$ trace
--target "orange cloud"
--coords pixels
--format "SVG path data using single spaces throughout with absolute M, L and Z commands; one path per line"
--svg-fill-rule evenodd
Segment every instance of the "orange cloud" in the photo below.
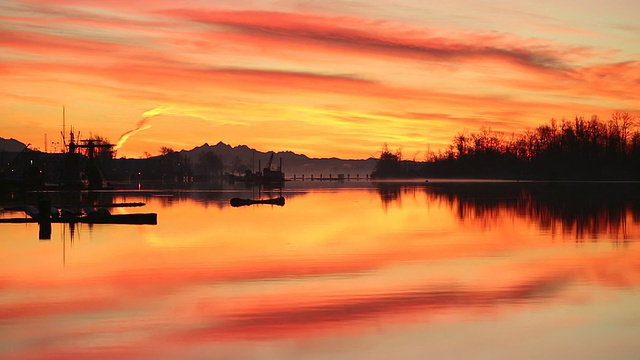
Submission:
M 478 31 L 400 23 L 396 20 L 320 12 L 312 14 L 295 7 L 283 12 L 265 9 L 233 10 L 224 8 L 175 8 L 172 3 L 134 4 L 123 2 L 83 2 L 80 8 L 77 1 L 31 2 L 18 10 L 9 7 L 4 18 L 8 25 L 0 33 L 0 46 L 10 52 L 0 63 L 8 81 L 0 90 L 4 98 L 45 105 L 83 101 L 91 109 L 93 103 L 104 103 L 105 108 L 122 108 L 129 119 L 145 108 L 161 106 L 180 110 L 165 117 L 196 122 L 203 120 L 217 127 L 214 140 L 201 131 L 195 136 L 166 123 L 147 130 L 145 138 L 174 147 L 212 142 L 246 143 L 259 148 L 280 144 L 275 150 L 305 151 L 312 156 L 366 157 L 386 142 L 414 153 L 445 148 L 457 131 L 489 126 L 498 131 L 519 132 L 553 118 L 598 114 L 603 118 L 616 109 L 637 112 L 638 62 L 611 62 L 611 49 L 575 46 L 538 38 L 527 38 L 504 32 Z M 37 123 L 37 117 L 22 106 L 0 111 L 3 118 L 27 118 Z M 121 155 L 150 150 L 142 137 L 132 137 Z M 258 133 L 267 131 L 266 122 L 286 130 L 267 140 Z M 116 139 L 132 125 L 114 124 L 106 135 Z M 35 144 L 33 131 L 22 130 L 13 136 Z M 94 110 L 82 110 L 84 118 L 104 117 Z M 184 113 L 197 107 L 196 118 Z M 246 131 L 246 126 L 256 126 L 256 133 Z M 414 114 L 443 114 L 431 118 Z M 324 143 L 322 150 L 309 144 Z M 95 126 L 86 120 L 82 128 Z
M 497 59 L 540 70 L 566 68 L 561 60 L 553 56 L 550 52 L 529 50 L 522 46 L 518 47 L 494 45 L 503 41 L 495 36 L 465 34 L 465 40 L 435 36 L 426 32 L 408 31 L 385 33 L 385 29 L 391 28 L 390 24 L 353 18 L 335 17 L 325 17 L 301 14 L 261 11 L 211 11 L 207 12 L 183 10 L 166 10 L 163 14 L 212 25 L 215 33 L 217 26 L 232 32 L 236 32 L 260 38 L 272 39 L 303 44 L 317 44 L 324 47 L 334 47 L 347 51 L 359 51 L 436 61 L 455 61 L 465 59 Z

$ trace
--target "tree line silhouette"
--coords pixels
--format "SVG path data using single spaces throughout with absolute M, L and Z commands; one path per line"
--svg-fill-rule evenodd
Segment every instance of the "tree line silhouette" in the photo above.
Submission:
M 582 117 L 558 122 L 554 118 L 547 124 L 541 125 L 520 135 L 508 135 L 484 127 L 478 132 L 463 131 L 455 136 L 447 151 L 429 154 L 427 161 L 419 163 L 402 159 L 401 151 L 392 152 L 385 146 L 372 174 L 372 178 L 397 178 L 420 177 L 455 178 L 490 178 L 513 179 L 554 180 L 640 180 L 640 132 L 635 117 L 625 112 L 616 112 L 606 121 L 593 116 L 588 120 Z

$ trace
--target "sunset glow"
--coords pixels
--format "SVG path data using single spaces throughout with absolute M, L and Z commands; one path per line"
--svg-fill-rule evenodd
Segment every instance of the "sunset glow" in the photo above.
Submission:
M 586 350 L 598 359 L 609 353 L 620 359 L 637 352 L 637 328 L 640 318 L 636 305 L 640 283 L 640 226 L 630 210 L 602 213 L 610 215 L 594 233 L 566 225 L 560 218 L 549 219 L 549 209 L 533 207 L 531 213 L 516 211 L 505 204 L 488 209 L 425 190 L 404 191 L 386 207 L 375 190 L 319 190 L 288 195 L 287 206 L 230 208 L 225 200 L 199 201 L 186 197 L 127 195 L 128 200 L 145 200 L 150 210 L 162 213 L 162 222 L 153 227 L 78 224 L 71 238 L 69 225 L 55 224 L 50 242 L 33 239 L 37 224 L 5 228 L 10 237 L 1 239 L 0 311 L 0 353 L 13 359 L 106 358 L 168 359 L 173 358 L 276 358 L 280 359 L 319 358 L 328 352 L 338 359 L 368 358 L 371 349 L 412 358 L 440 351 L 454 359 L 468 358 L 467 344 L 483 343 L 481 354 L 499 353 L 491 358 L 508 359 L 523 346 L 537 346 L 537 352 L 522 353 L 524 358 L 539 358 L 539 354 L 567 354 L 562 358 L 583 358 Z M 616 234 L 616 219 L 625 219 L 623 233 Z M 571 333 L 560 342 L 562 349 L 554 349 L 563 333 Z M 545 224 L 558 231 L 544 233 Z M 458 209 L 469 215 L 460 219 Z M 627 242 L 615 243 L 618 235 Z M 259 351 L 268 345 L 270 352 Z
M 161 146 L 187 150 L 205 143 L 245 144 L 260 150 L 288 150 L 316 157 L 366 158 L 375 154 L 385 142 L 392 148 L 401 147 L 407 156 L 423 159 L 427 150 L 445 150 L 457 132 L 487 127 L 507 133 L 521 133 L 548 120 L 596 115 L 605 119 L 619 109 L 640 117 L 640 28 L 637 21 L 640 3 L 626 0 L 577 2 L 563 0 L 530 2 L 514 1 L 479 2 L 463 0 L 433 3 L 418 1 L 335 1 L 323 2 L 271 1 L 237 2 L 196 0 L 187 2 L 158 1 L 0 0 L 0 137 L 14 138 L 44 150 L 43 135 L 57 142 L 62 128 L 62 106 L 66 105 L 66 122 L 86 136 L 97 134 L 118 144 L 118 156 L 139 157 L 145 152 L 156 155 Z

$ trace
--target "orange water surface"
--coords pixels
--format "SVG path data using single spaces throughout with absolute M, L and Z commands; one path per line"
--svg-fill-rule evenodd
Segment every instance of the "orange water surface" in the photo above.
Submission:
M 579 196 L 559 199 L 547 190 L 511 189 L 503 194 L 499 184 L 447 188 L 436 185 L 376 184 L 357 186 L 344 185 L 332 187 L 290 186 L 280 192 L 286 199 L 285 206 L 259 205 L 231 208 L 229 200 L 232 196 L 256 197 L 250 192 L 175 190 L 102 194 L 113 202 L 146 202 L 144 208 L 114 208 L 113 213 L 157 212 L 158 225 L 85 225 L 52 224 L 51 240 L 38 240 L 38 224 L 0 224 L 0 357 L 6 359 L 116 358 L 121 359 L 394 359 L 440 358 L 529 359 L 633 359 L 640 354 L 640 218 L 636 205 L 623 199 L 609 204 L 612 194 L 582 204 Z M 20 213 L 4 211 L 0 217 L 25 217 Z

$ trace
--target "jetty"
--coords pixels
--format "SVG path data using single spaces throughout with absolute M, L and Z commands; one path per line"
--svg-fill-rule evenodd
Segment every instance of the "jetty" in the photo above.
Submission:
M 157 225 L 157 213 L 138 213 L 136 214 L 114 214 L 95 216 L 90 215 L 73 217 L 68 217 L 50 218 L 49 223 L 60 223 L 73 224 L 77 223 L 94 224 L 121 224 L 144 225 Z M 0 223 L 41 223 L 42 219 L 32 218 L 0 218 Z
M 320 174 L 315 176 L 311 174 L 304 175 L 306 174 L 298 175 L 294 174 L 292 178 L 286 180 L 289 181 L 339 181 L 337 182 L 351 181 L 370 180 L 369 174 L 365 174 L 365 175 L 361 177 L 360 174 L 356 174 L 353 177 L 352 174 L 338 174 L 335 176 L 331 173 L 327 175 Z
M 83 207 L 78 205 L 52 206 L 50 199 L 46 198 L 38 199 L 38 207 L 32 205 L 4 207 L 2 211 L 23 212 L 28 216 L 20 218 L 0 218 L 0 224 L 5 223 L 23 224 L 26 223 L 37 223 L 40 229 L 39 234 L 39 239 L 50 239 L 51 235 L 51 223 L 77 224 L 79 223 L 88 224 L 111 224 L 134 225 L 157 225 L 157 213 L 111 214 L 107 208 L 120 207 L 128 207 L 143 206 L 143 203 L 113 203 L 101 204 L 100 208 L 95 205 L 87 205 Z

